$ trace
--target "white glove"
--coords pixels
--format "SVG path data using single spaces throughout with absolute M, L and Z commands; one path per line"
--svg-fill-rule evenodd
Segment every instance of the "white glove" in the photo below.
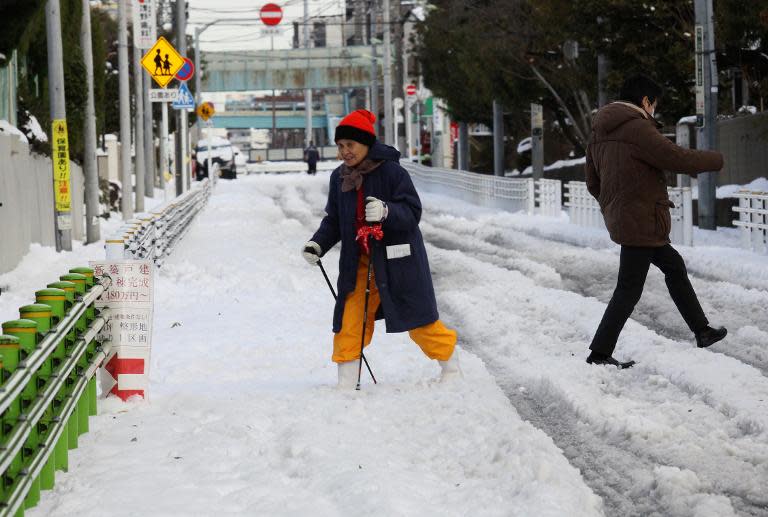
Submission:
M 388 209 L 386 204 L 382 201 L 374 197 L 366 197 L 365 218 L 367 222 L 378 223 L 384 221 L 388 214 Z
M 311 265 L 315 265 L 320 259 L 320 255 L 323 253 L 319 244 L 313 241 L 308 241 L 305 245 L 302 250 L 302 254 L 305 260 Z

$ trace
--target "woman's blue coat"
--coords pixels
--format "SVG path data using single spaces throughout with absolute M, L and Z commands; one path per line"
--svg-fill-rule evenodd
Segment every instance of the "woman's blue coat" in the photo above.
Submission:
M 365 197 L 372 196 L 384 201 L 388 208 L 388 215 L 382 226 L 384 237 L 380 242 L 371 238 L 374 274 L 381 300 L 376 319 L 385 318 L 387 332 L 402 332 L 432 323 L 438 319 L 438 314 L 430 270 L 422 236 L 418 227 L 422 210 L 420 200 L 408 173 L 398 162 L 400 154 L 396 149 L 377 142 L 370 148 L 367 158 L 376 161 L 385 160 L 379 167 L 364 176 L 363 188 Z M 341 240 L 341 250 L 339 262 L 338 296 L 334 311 L 333 332 L 340 332 L 346 296 L 354 290 L 360 253 L 356 240 L 356 213 L 357 191 L 341 192 L 340 166 L 331 174 L 326 214 L 312 240 L 319 244 L 324 254 Z M 404 245 L 410 246 L 410 255 L 398 258 L 387 258 L 387 246 Z

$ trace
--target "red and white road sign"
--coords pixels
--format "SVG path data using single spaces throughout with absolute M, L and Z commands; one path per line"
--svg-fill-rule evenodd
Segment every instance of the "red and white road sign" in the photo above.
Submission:
M 406 94 L 410 97 L 415 96 L 417 92 L 417 88 L 415 84 L 410 84 L 406 86 Z
M 263 6 L 260 11 L 260 17 L 263 23 L 268 26 L 274 26 L 279 24 L 282 19 L 283 14 L 281 7 L 273 3 L 270 3 Z

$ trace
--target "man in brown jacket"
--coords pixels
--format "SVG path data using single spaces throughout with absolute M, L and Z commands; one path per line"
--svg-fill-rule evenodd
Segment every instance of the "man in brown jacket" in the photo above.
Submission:
M 621 245 L 620 262 L 617 285 L 591 344 L 587 363 L 631 368 L 635 361 L 620 362 L 612 357 L 620 332 L 641 296 L 649 267 L 652 263 L 663 272 L 670 295 L 702 349 L 726 337 L 726 328 L 711 328 L 689 280 L 683 259 L 670 244 L 669 234 L 671 229 L 670 207 L 674 206 L 668 197 L 664 170 L 693 175 L 707 171 L 719 171 L 723 165 L 722 155 L 718 152 L 689 150 L 676 146 L 659 132 L 660 125 L 652 118 L 662 91 L 660 86 L 646 76 L 640 75 L 626 79 L 620 94 L 621 101 L 609 104 L 600 109 L 593 119 L 591 139 L 586 152 L 586 180 L 589 191 L 599 202 L 611 239 Z

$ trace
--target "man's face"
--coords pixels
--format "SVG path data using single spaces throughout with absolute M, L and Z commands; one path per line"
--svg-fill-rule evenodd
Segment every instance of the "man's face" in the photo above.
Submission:
M 369 147 L 356 141 L 347 139 L 340 139 L 337 143 L 338 152 L 341 158 L 348 167 L 354 167 L 361 163 L 368 153 Z
M 653 119 L 658 102 L 657 98 L 652 104 L 649 100 L 647 96 L 642 99 L 643 108 Z

